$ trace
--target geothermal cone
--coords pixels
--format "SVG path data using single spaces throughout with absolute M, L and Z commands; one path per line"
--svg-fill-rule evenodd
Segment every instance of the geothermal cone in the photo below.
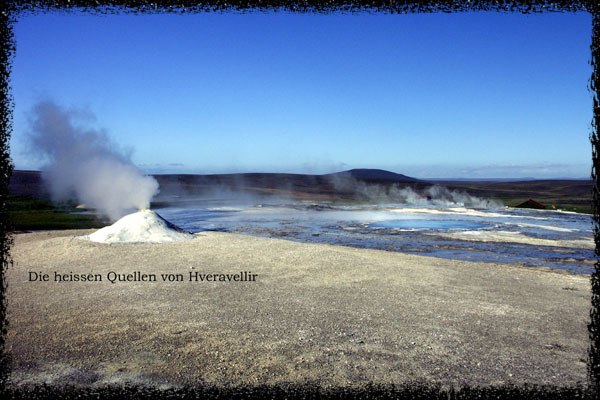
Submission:
M 103 228 L 87 236 L 89 240 L 102 243 L 156 243 L 173 242 L 187 240 L 194 238 L 193 235 L 172 224 L 153 211 L 149 210 L 142 210 L 135 213 L 129 214 L 123 217 L 111 225 Z

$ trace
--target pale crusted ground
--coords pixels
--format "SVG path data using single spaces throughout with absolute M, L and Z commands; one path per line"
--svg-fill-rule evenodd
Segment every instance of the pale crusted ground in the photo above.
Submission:
M 60 231 L 16 235 L 12 252 L 15 264 L 8 272 L 8 318 L 10 323 L 6 350 L 13 356 L 13 382 L 17 384 L 40 382 L 91 385 L 132 382 L 158 386 L 191 385 L 204 382 L 218 384 L 250 384 L 290 382 L 340 386 L 366 383 L 402 383 L 479 384 L 526 383 L 570 385 L 586 381 L 587 327 L 590 304 L 589 278 L 505 265 L 463 262 L 386 252 L 211 232 L 197 234 L 197 238 L 186 242 L 161 244 L 109 245 L 80 240 L 73 236 L 91 232 Z M 231 274 L 246 270 L 258 275 L 255 282 L 188 282 L 189 271 Z M 107 282 L 108 272 L 125 273 L 156 273 L 160 282 Z M 54 272 L 102 274 L 103 282 L 54 282 Z M 183 273 L 185 282 L 161 282 L 160 273 Z M 29 271 L 49 273 L 49 282 L 29 282 Z

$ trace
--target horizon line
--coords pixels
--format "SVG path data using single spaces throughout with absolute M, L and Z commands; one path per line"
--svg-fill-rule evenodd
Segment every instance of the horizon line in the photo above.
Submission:
M 281 174 L 292 175 L 321 176 L 339 174 L 355 170 L 377 170 L 405 176 L 414 179 L 422 181 L 470 181 L 474 182 L 493 181 L 510 181 L 514 182 L 523 181 L 567 180 L 574 180 L 591 181 L 592 177 L 548 177 L 540 178 L 528 176 L 526 177 L 498 177 L 500 178 L 482 177 L 473 178 L 467 177 L 446 177 L 424 178 L 420 178 L 378 168 L 353 168 L 348 170 L 320 174 L 310 173 L 288 172 L 233 172 L 215 173 L 171 172 L 149 173 L 144 172 L 145 175 L 155 176 L 156 175 L 198 175 L 202 176 L 217 175 L 231 175 L 254 174 Z M 33 169 L 24 169 L 14 168 L 12 172 L 26 172 L 41 173 L 41 170 Z

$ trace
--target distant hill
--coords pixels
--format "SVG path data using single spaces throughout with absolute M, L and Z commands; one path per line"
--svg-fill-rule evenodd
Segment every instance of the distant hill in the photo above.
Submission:
M 350 177 L 360 179 L 395 180 L 393 181 L 412 182 L 418 182 L 421 180 L 385 170 L 377 169 L 350 169 L 352 170 L 344 171 L 330 174 L 326 174 L 323 176 L 331 176 Z
M 357 198 L 355 181 L 387 187 L 397 185 L 420 191 L 434 184 L 440 184 L 451 190 L 458 190 L 478 197 L 499 199 L 507 205 L 515 206 L 529 199 L 533 199 L 549 207 L 555 205 L 559 208 L 570 209 L 580 212 L 590 212 L 593 182 L 589 180 L 542 180 L 511 182 L 425 181 L 379 169 L 355 169 L 331 174 L 318 175 L 258 173 L 207 175 L 182 174 L 154 175 L 160 185 L 159 198 L 183 197 L 214 192 L 219 193 L 224 190 L 239 191 L 251 195 L 274 195 L 315 200 L 352 199 Z M 29 195 L 41 198 L 51 197 L 42 182 L 40 171 L 14 170 L 10 180 L 8 192 L 12 195 Z
M 30 195 L 42 198 L 50 198 L 48 191 L 42 181 L 41 174 L 39 171 L 21 170 L 14 170 L 9 181 L 9 193 L 12 195 Z

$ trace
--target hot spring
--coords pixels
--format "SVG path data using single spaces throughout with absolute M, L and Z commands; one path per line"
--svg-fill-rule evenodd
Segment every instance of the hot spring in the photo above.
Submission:
M 158 210 L 164 218 L 189 232 L 219 231 L 278 238 L 311 243 L 321 243 L 390 251 L 468 261 L 514 263 L 530 267 L 542 267 L 579 274 L 593 273 L 594 246 L 591 216 L 559 211 L 504 208 L 496 209 L 477 209 L 462 207 L 419 207 L 394 204 L 341 206 L 311 203 L 266 203 L 244 204 L 216 199 L 211 201 L 201 201 L 191 207 L 168 207 Z

